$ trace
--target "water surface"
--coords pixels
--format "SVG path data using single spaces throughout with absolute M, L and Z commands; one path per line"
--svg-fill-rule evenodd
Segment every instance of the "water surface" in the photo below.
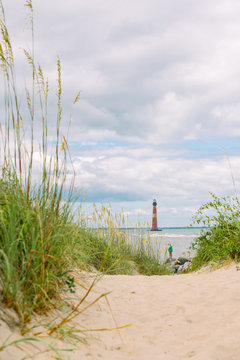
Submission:
M 199 236 L 202 228 L 162 228 L 162 231 L 150 231 L 149 229 L 140 229 L 127 229 L 123 230 L 126 231 L 133 247 L 138 248 L 141 246 L 145 248 L 147 252 L 154 254 L 156 257 L 157 255 L 160 261 L 168 257 L 167 249 L 169 245 L 167 244 L 172 244 L 173 250 L 173 258 L 176 258 L 180 256 L 190 256 L 194 251 L 189 249 L 192 243 L 193 243 L 197 236 Z

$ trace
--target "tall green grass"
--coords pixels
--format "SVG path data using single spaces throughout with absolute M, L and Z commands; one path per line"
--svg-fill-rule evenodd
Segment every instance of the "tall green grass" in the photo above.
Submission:
M 49 121 L 48 117 L 49 85 L 42 69 L 35 59 L 34 50 L 34 29 L 32 0 L 25 1 L 32 38 L 32 51 L 25 49 L 24 53 L 30 68 L 30 87 L 25 89 L 25 102 L 21 93 L 17 92 L 17 77 L 13 49 L 5 18 L 3 4 L 0 0 L 0 62 L 3 79 L 3 108 L 1 107 L 0 152 L 0 291 L 1 299 L 7 306 L 12 307 L 18 312 L 23 327 L 29 320 L 33 312 L 45 312 L 54 303 L 59 289 L 69 286 L 67 281 L 69 272 L 76 267 L 84 269 L 99 269 L 116 273 L 131 273 L 138 272 L 147 274 L 166 273 L 166 268 L 158 263 L 157 257 L 147 253 L 145 245 L 135 248 L 131 247 L 124 235 L 117 231 L 120 222 L 115 222 L 110 212 L 103 222 L 107 225 L 107 231 L 102 229 L 97 232 L 86 225 L 81 216 L 77 221 L 73 209 L 74 169 L 72 180 L 67 182 L 67 171 L 71 163 L 67 140 L 61 133 L 62 113 L 62 95 L 61 62 L 57 58 L 56 69 L 57 86 L 56 99 L 56 131 L 54 152 L 49 146 L 48 131 Z M 36 182 L 34 171 L 34 155 L 36 151 L 41 162 L 40 173 Z M 73 105 L 77 103 L 80 96 L 80 91 L 73 100 Z M 102 214 L 98 212 L 99 222 Z M 21 109 L 27 109 L 28 114 Z
M 208 228 L 201 231 L 201 235 L 197 238 L 192 247 L 195 251 L 195 254 L 193 258 L 193 269 L 196 269 L 210 262 L 216 263 L 231 260 L 240 261 L 240 203 L 237 196 L 231 197 L 218 197 L 214 194 L 211 194 L 212 200 L 202 205 L 194 217 L 194 222 L 198 224 L 202 224 Z
M 164 249 L 160 247 L 160 243 L 155 243 L 153 238 L 150 237 L 150 232 L 142 231 L 142 228 L 149 228 L 149 223 L 140 224 L 139 220 L 134 229 L 130 231 L 124 227 L 128 220 L 125 216 L 123 211 L 119 213 L 113 213 L 110 206 L 107 208 L 102 204 L 100 208 L 93 204 L 93 214 L 85 220 L 94 240 L 93 245 L 95 252 L 91 250 L 94 266 L 100 266 L 100 261 L 106 252 L 105 264 L 102 268 L 113 274 L 131 274 L 138 273 L 148 275 L 161 275 L 169 273 L 168 268 L 163 260 L 164 256 Z
M 34 62 L 34 43 L 32 51 L 23 50 L 31 69 L 31 89 L 26 89 L 24 106 L 28 109 L 28 119 L 25 113 L 23 117 L 19 103 L 20 96 L 17 90 L 14 55 L 11 41 L 6 24 L 3 5 L 1 1 L 0 30 L 1 34 L 0 47 L 0 57 L 2 74 L 4 79 L 4 109 L 1 115 L 1 122 L 0 207 L 0 282 L 2 299 L 7 305 L 15 308 L 21 318 L 23 324 L 28 321 L 33 311 L 45 311 L 51 302 L 58 288 L 64 281 L 63 275 L 70 268 L 64 256 L 65 250 L 69 247 L 68 232 L 72 225 L 73 217 L 71 211 L 71 198 L 73 187 L 73 180 L 70 185 L 67 199 L 62 200 L 68 165 L 67 160 L 68 147 L 66 138 L 60 135 L 60 130 L 62 118 L 62 100 L 61 63 L 57 59 L 56 130 L 55 153 L 50 153 L 48 149 L 48 82 L 44 77 L 42 68 Z M 37 182 L 33 180 L 33 157 L 36 150 L 41 160 L 41 171 Z M 28 9 L 32 35 L 33 40 L 33 9 L 31 0 L 24 2 Z M 34 131 L 36 124 L 42 135 L 40 143 L 35 139 L 36 135 Z M 78 94 L 74 102 L 78 100 Z

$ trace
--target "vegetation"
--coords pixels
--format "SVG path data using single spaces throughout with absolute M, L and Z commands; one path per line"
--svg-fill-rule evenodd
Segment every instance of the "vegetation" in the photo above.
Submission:
M 150 232 L 147 233 L 141 229 L 141 225 L 138 221 L 136 229 L 129 231 L 124 229 L 126 220 L 125 219 L 124 213 L 113 214 L 110 205 L 107 209 L 103 204 L 99 209 L 93 203 L 93 212 L 91 216 L 86 219 L 84 214 L 80 214 L 80 219 L 82 219 L 84 224 L 88 223 L 87 227 L 83 226 L 79 227 L 83 231 L 87 230 L 78 245 L 80 249 L 79 253 L 83 254 L 84 260 L 81 264 L 81 258 L 78 258 L 78 263 L 80 267 L 87 263 L 98 269 L 101 265 L 103 270 L 113 274 L 136 274 L 136 273 L 148 275 L 161 275 L 169 273 L 167 265 L 159 262 L 161 249 L 159 244 L 153 248 L 153 240 L 150 236 Z M 148 224 L 143 224 L 143 227 L 149 227 Z M 101 263 L 104 258 L 104 264 Z M 88 257 L 87 262 L 85 257 Z
M 3 111 L 1 115 L 0 140 L 0 289 L 1 300 L 8 306 L 12 307 L 18 312 L 22 327 L 28 322 L 33 312 L 45 312 L 54 302 L 59 289 L 67 288 L 70 292 L 74 292 L 74 278 L 70 275 L 75 266 L 82 269 L 94 268 L 115 273 L 132 273 L 157 274 L 166 273 L 166 267 L 158 263 L 158 259 L 145 251 L 146 247 L 142 242 L 137 251 L 123 240 L 125 235 L 121 235 L 114 224 L 112 215 L 108 213 L 108 229 L 98 231 L 89 229 L 81 216 L 77 221 L 73 212 L 74 170 L 72 179 L 68 179 L 68 171 L 71 164 L 67 140 L 61 133 L 62 113 L 62 96 L 61 63 L 57 59 L 56 128 L 55 148 L 51 151 L 48 138 L 48 121 L 49 85 L 44 76 L 41 66 L 36 63 L 34 56 L 34 42 L 32 51 L 23 50 L 31 70 L 30 89 L 26 88 L 25 105 L 20 106 L 19 97 L 23 101 L 23 96 L 18 96 L 13 49 L 5 20 L 3 6 L 0 0 L 1 15 L 0 20 L 0 58 L 3 80 Z M 34 40 L 33 19 L 33 9 L 31 0 L 27 0 L 25 4 L 29 12 L 28 18 L 31 28 L 32 36 Z M 39 163 L 37 179 L 34 167 L 34 155 L 38 157 Z M 36 136 L 35 128 L 41 134 L 40 142 Z M 78 93 L 73 104 L 79 100 L 80 93 Z M 28 116 L 22 109 L 28 109 Z
M 110 238 L 109 234 L 103 234 L 101 229 L 94 231 L 79 229 L 79 234 L 82 234 L 74 240 L 74 246 L 76 251 L 75 255 L 73 254 L 75 262 L 81 268 L 91 270 L 93 266 L 95 269 L 99 269 L 102 265 L 102 271 L 112 274 L 126 274 L 130 275 L 134 274 L 155 275 L 163 275 L 169 273 L 167 266 L 164 264 L 159 263 L 157 254 L 153 254 L 149 255 L 143 245 L 139 244 L 139 249 L 137 250 L 131 245 L 132 239 L 129 235 L 129 245 L 125 244 L 119 237 L 119 233 L 117 228 Z M 127 234 L 122 231 L 121 236 L 123 237 Z
M 194 217 L 194 222 L 198 224 L 202 224 L 208 228 L 201 231 L 201 235 L 196 240 L 192 247 L 195 251 L 195 255 L 193 259 L 193 269 L 199 268 L 209 262 L 213 262 L 218 263 L 222 261 L 231 260 L 239 261 L 240 257 L 240 222 L 239 218 L 240 214 L 240 203 L 238 197 L 222 197 L 220 198 L 213 194 L 211 194 L 212 200 L 207 203 L 202 205 Z
M 141 234 L 140 225 L 133 236 L 119 229 L 124 226 L 125 220 L 123 214 L 118 214 L 115 218 L 109 209 L 103 207 L 99 211 L 95 206 L 90 221 L 79 208 L 77 218 L 74 203 L 74 168 L 70 179 L 68 174 L 71 163 L 67 139 L 61 132 L 61 125 L 63 120 L 62 97 L 61 62 L 57 59 L 56 128 L 55 148 L 51 149 L 48 137 L 49 129 L 48 109 L 49 97 L 49 85 L 41 67 L 34 58 L 34 43 L 31 51 L 25 49 L 24 53 L 30 68 L 30 90 L 26 88 L 24 105 L 23 95 L 17 91 L 14 55 L 4 15 L 4 9 L 0 0 L 0 62 L 3 80 L 3 90 L 0 94 L 2 105 L 0 132 L 0 299 L 6 306 L 14 308 L 18 313 L 22 330 L 26 331 L 26 325 L 34 312 L 43 313 L 56 304 L 60 291 L 64 290 L 75 293 L 74 270 L 79 269 L 96 272 L 96 277 L 84 296 L 70 313 L 58 323 L 48 325 L 49 335 L 78 314 L 79 309 L 94 285 L 99 273 L 160 275 L 169 273 L 166 264 L 159 264 L 159 248 L 154 250 L 150 245 L 150 239 Z M 196 240 L 193 246 L 195 253 L 193 260 L 193 270 L 211 261 L 217 262 L 230 259 L 240 260 L 240 205 L 237 197 L 219 198 L 212 194 L 212 201 L 202 205 L 193 221 L 207 227 Z M 31 0 L 26 0 L 25 4 L 29 12 L 28 18 L 34 40 L 33 17 L 33 9 Z M 80 97 L 80 91 L 72 102 L 74 106 Z M 38 158 L 38 169 L 34 168 L 34 157 Z M 13 342 L 0 345 L 0 351 Z M 36 341 L 36 337 L 24 339 Z

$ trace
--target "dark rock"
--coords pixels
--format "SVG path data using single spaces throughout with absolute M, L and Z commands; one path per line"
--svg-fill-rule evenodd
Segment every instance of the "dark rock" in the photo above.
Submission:
M 167 263 L 170 272 L 180 274 L 185 272 L 188 271 L 191 266 L 191 259 L 189 259 L 184 257 L 180 257 L 176 259 L 169 259 L 169 257 L 166 261 L 166 265 Z
M 187 262 L 192 261 L 190 259 L 182 257 L 180 257 L 175 260 L 175 264 L 179 265 L 183 265 Z
M 174 272 L 174 273 L 178 273 L 178 268 L 179 270 L 180 265 L 175 265 L 173 266 Z
M 179 265 L 177 272 L 179 275 L 179 273 L 183 273 L 187 271 L 191 268 L 192 263 L 189 261 L 185 262 L 183 265 Z

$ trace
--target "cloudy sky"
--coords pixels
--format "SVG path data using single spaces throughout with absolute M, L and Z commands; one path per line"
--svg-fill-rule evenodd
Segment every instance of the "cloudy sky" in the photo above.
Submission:
M 235 192 L 233 178 L 238 192 L 240 183 L 240 2 L 236 0 L 168 0 L 67 0 L 33 0 L 35 25 L 35 52 L 50 82 L 56 82 L 56 61 L 58 54 L 62 60 L 65 118 L 72 111 L 71 103 L 78 90 L 82 90 L 80 102 L 74 108 L 72 121 L 68 139 L 76 174 L 76 186 L 86 192 L 87 203 L 95 202 L 104 203 L 110 201 L 114 210 L 124 209 L 134 223 L 138 214 L 142 220 L 151 220 L 152 200 L 156 197 L 158 204 L 158 226 L 181 226 L 188 225 L 195 210 L 205 201 L 210 200 L 209 191 L 214 192 L 218 195 L 231 195 Z M 4 2 L 7 21 L 21 67 L 21 47 L 30 48 L 30 37 L 26 28 L 22 32 L 26 11 L 21 0 L 8 0 Z M 22 70 L 21 76 L 26 76 Z

